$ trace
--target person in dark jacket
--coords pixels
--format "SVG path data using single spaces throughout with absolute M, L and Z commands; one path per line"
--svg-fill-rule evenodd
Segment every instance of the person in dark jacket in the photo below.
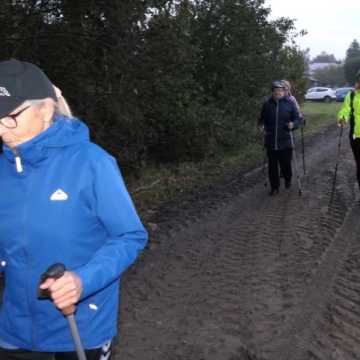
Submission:
M 290 132 L 298 126 L 299 122 L 299 113 L 295 105 L 286 95 L 286 90 L 284 84 L 280 81 L 275 81 L 272 85 L 272 96 L 263 104 L 258 123 L 258 125 L 264 133 L 264 145 L 267 151 L 268 160 L 269 178 L 271 189 L 269 195 L 278 194 L 280 185 L 279 166 L 285 180 L 285 188 L 290 188 L 291 184 L 292 174 L 291 162 L 292 158 L 292 148 Z
M 117 334 L 117 324 L 120 276 L 134 261 L 147 242 L 147 233 L 139 219 L 114 158 L 101 148 L 89 140 L 89 130 L 83 122 L 73 117 L 65 100 L 41 69 L 32 64 L 15 60 L 0 62 L 0 136 L 3 141 L 3 152 L 0 156 L 0 268 L 5 278 L 5 285 L 0 313 L 0 360 L 16 359 L 67 360 L 76 359 L 74 342 L 65 315 L 74 315 L 88 360 L 110 359 L 112 338 Z M 54 263 L 65 264 L 66 270 L 61 277 L 40 280 L 43 273 Z M 39 288 L 49 296 L 45 299 L 39 298 Z

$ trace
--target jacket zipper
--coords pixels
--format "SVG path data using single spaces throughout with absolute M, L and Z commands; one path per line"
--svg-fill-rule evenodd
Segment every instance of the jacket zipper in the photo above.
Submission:
M 275 150 L 278 150 L 278 144 L 277 146 L 278 140 L 278 109 L 279 101 L 276 101 L 276 115 L 275 128 L 276 126 L 275 131 Z
M 26 250 L 26 230 L 25 230 L 27 219 L 27 203 L 24 204 L 23 213 L 23 222 L 24 226 L 23 243 L 25 255 L 27 259 L 27 263 L 29 264 L 29 256 Z M 23 168 L 20 154 L 16 147 L 12 149 L 15 157 L 15 161 L 16 169 L 17 173 L 23 173 Z M 35 347 L 35 328 L 33 318 L 31 321 L 32 325 L 32 329 L 31 334 L 32 332 L 31 345 L 32 349 L 36 348 Z M 29 311 L 31 311 L 31 302 L 29 296 L 29 291 L 28 289 L 26 290 L 27 294 L 27 302 Z M 27 195 L 27 188 L 26 191 L 24 198 L 26 199 Z

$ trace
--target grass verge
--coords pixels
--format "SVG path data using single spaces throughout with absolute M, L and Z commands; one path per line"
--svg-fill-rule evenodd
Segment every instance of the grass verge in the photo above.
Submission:
M 236 152 L 230 153 L 220 158 L 208 159 L 201 162 L 187 162 L 176 165 L 164 165 L 157 167 L 150 167 L 143 169 L 141 178 L 139 180 L 127 179 L 128 187 L 132 197 L 140 214 L 145 221 L 163 202 L 175 200 L 185 193 L 210 183 L 218 182 L 230 175 L 245 171 L 260 165 L 263 159 L 263 154 L 262 147 L 258 140 L 254 138 L 254 142 L 241 148 Z M 315 134 L 336 121 L 336 115 L 342 103 L 305 103 L 303 107 L 303 112 L 306 119 L 305 136 L 307 136 Z
M 336 122 L 337 113 L 340 109 L 342 103 L 337 102 L 329 103 L 330 104 L 324 103 L 306 102 L 302 108 L 306 121 L 305 134 L 309 135 L 314 134 L 318 132 L 323 128 L 331 124 Z

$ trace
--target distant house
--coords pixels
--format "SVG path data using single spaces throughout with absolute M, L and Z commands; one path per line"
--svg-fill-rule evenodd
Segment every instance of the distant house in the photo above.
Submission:
M 343 65 L 341 62 L 335 62 L 337 63 L 331 62 L 313 62 L 315 63 L 310 63 L 309 66 L 307 74 L 308 84 L 307 82 L 307 87 L 325 86 L 329 86 L 328 85 L 320 82 L 316 77 L 316 71 L 326 69 L 332 67 L 337 67 Z
M 308 75 L 307 78 L 308 82 L 307 83 L 307 88 L 314 87 L 318 86 L 319 84 L 318 80 L 312 76 Z

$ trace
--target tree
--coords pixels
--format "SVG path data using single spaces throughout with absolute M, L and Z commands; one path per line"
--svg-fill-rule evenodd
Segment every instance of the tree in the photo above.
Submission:
M 76 115 L 88 123 L 93 138 L 118 158 L 125 173 L 139 173 L 139 169 L 150 162 L 196 160 L 238 148 L 252 141 L 252 133 L 262 99 L 269 93 L 269 84 L 275 79 L 290 79 L 297 95 L 302 94 L 306 60 L 304 54 L 293 44 L 294 22 L 284 17 L 271 22 L 268 18 L 269 9 L 264 7 L 264 0 L 57 0 L 13 0 L 0 3 L 0 37 L 2 46 L 1 59 L 17 57 L 40 65 L 68 99 Z
M 353 40 L 353 41 L 347 51 L 347 54 L 344 65 L 344 69 L 346 81 L 350 84 L 353 84 L 355 80 L 356 73 L 359 71 L 360 67 L 360 46 L 357 40 Z
M 144 120 L 147 128 L 147 132 L 145 141 L 149 156 L 159 161 L 175 161 L 204 158 L 210 138 L 203 100 L 203 91 L 195 77 L 200 54 L 199 46 L 194 40 L 196 36 L 193 25 L 194 17 L 194 8 L 190 1 L 184 1 L 171 7 L 164 7 L 149 23 L 144 39 L 144 45 L 139 56 L 139 68 L 142 67 L 135 82 L 139 85 L 139 101 L 144 113 Z
M 293 81 L 303 77 L 304 71 L 304 57 L 293 46 L 285 47 L 285 43 L 290 39 L 290 34 L 294 29 L 294 22 L 284 17 L 272 22 L 268 21 L 269 9 L 263 8 L 263 1 L 223 1 L 208 0 L 198 2 L 196 18 L 197 33 L 202 53 L 202 60 L 198 67 L 198 80 L 204 89 L 206 101 L 217 109 L 216 127 L 214 131 L 217 141 L 222 147 L 229 148 L 243 144 L 252 139 L 248 135 L 249 128 L 253 126 L 261 101 L 269 92 L 271 82 L 275 79 L 288 78 Z M 298 58 L 298 71 L 294 68 L 290 70 L 291 62 L 297 63 Z M 300 94 L 303 86 L 299 84 Z
M 320 54 L 315 57 L 312 61 L 312 63 L 336 63 L 337 61 L 334 55 L 332 54 L 328 54 L 324 51 L 323 50 Z
M 344 68 L 345 75 L 346 81 L 350 84 L 354 84 L 356 75 L 357 73 L 360 69 L 360 57 L 353 57 L 355 58 L 351 58 L 345 61 Z
M 292 87 L 291 91 L 296 97 L 300 102 L 303 97 L 305 93 L 305 89 L 308 81 L 305 75 L 307 71 L 308 65 L 307 57 L 309 53 L 300 50 L 299 48 L 292 46 L 284 46 L 280 53 L 280 68 L 282 75 L 281 77 L 286 79 L 286 80 L 290 81 Z
M 344 66 L 338 65 L 333 65 L 335 66 L 330 66 L 324 69 L 319 69 L 314 72 L 313 76 L 317 79 L 319 83 L 325 86 L 336 87 L 345 86 L 346 84 L 345 76 L 344 71 Z
M 346 52 L 346 58 L 348 59 L 360 57 L 360 47 L 359 43 L 355 38 L 350 45 Z

